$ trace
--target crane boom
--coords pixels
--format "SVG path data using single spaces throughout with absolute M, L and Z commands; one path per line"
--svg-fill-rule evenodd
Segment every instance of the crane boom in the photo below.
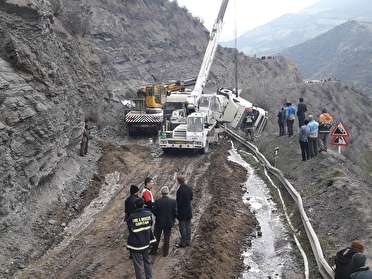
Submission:
M 216 20 L 210 33 L 209 38 L 209 42 L 205 52 L 203 60 L 196 82 L 195 86 L 191 94 L 189 102 L 195 106 L 196 106 L 198 100 L 202 94 L 208 78 L 211 66 L 213 62 L 217 48 L 220 34 L 221 34 L 224 16 L 226 11 L 229 0 L 223 0 L 221 4 L 219 12 Z

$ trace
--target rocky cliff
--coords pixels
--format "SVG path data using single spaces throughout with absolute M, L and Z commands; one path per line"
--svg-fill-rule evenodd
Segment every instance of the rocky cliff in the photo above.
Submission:
M 120 126 L 120 105 L 116 99 L 132 95 L 138 86 L 151 82 L 188 78 L 197 75 L 208 37 L 208 31 L 184 9 L 178 7 L 176 3 L 165 0 L 79 0 L 9 0 L 0 2 L 0 211 L 0 276 L 9 277 L 18 269 L 24 267 L 29 261 L 38 259 L 45 251 L 59 239 L 55 237 L 63 228 L 56 226 L 56 216 L 68 223 L 84 208 L 84 191 L 102 178 L 94 176 L 101 149 L 94 143 L 88 158 L 76 156 L 85 119 L 99 133 L 108 126 L 117 131 Z M 320 94 L 336 109 L 340 100 L 346 95 L 357 120 L 365 112 L 366 107 L 357 93 L 338 85 L 315 88 L 306 88 L 296 68 L 280 56 L 266 61 L 239 55 L 240 88 L 244 89 L 244 96 L 269 110 L 272 116 L 267 136 L 272 137 L 275 130 L 275 113 L 285 98 L 295 101 L 298 96 L 310 94 L 311 100 Z M 212 68 L 208 85 L 213 90 L 220 86 L 233 86 L 234 50 L 219 48 Z M 364 139 L 365 130 L 356 135 L 355 153 L 360 157 L 362 146 L 358 144 L 358 138 Z M 315 113 L 322 99 L 313 104 Z

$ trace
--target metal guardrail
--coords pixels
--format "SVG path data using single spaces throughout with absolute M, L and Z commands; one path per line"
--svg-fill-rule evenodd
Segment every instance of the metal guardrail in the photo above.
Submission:
M 334 272 L 333 270 L 325 259 L 323 253 L 319 240 L 316 234 L 304 209 L 302 199 L 300 195 L 290 182 L 285 178 L 282 172 L 278 169 L 272 166 L 271 164 L 255 145 L 247 141 L 242 137 L 230 129 L 225 127 L 225 131 L 231 136 L 245 146 L 263 163 L 267 170 L 279 180 L 284 186 L 295 202 L 301 217 L 302 221 L 304 227 L 309 241 L 315 258 L 317 263 L 318 269 L 322 277 L 326 279 L 334 279 Z

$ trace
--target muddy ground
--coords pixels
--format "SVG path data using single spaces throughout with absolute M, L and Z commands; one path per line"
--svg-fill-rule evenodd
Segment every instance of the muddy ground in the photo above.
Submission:
M 174 178 L 177 173 L 185 174 L 193 188 L 194 194 L 193 206 L 194 214 L 192 222 L 192 245 L 188 248 L 176 248 L 174 244 L 178 241 L 179 235 L 177 226 L 172 230 L 171 249 L 169 257 L 155 256 L 153 268 L 154 278 L 237 278 L 243 269 L 241 254 L 247 244 L 245 238 L 255 229 L 256 221 L 249 209 L 242 201 L 242 184 L 246 179 L 246 171 L 241 167 L 227 160 L 227 153 L 230 147 L 227 143 L 221 144 L 207 155 L 184 153 L 163 155 L 152 143 L 144 140 L 136 140 L 123 145 L 113 145 L 106 141 L 100 142 L 104 153 L 99 161 L 98 172 L 92 179 L 89 189 L 82 194 L 81 212 L 79 216 L 67 224 L 63 232 L 56 236 L 56 241 L 42 257 L 31 262 L 22 270 L 14 275 L 18 278 L 134 278 L 134 271 L 126 248 L 127 228 L 123 221 L 124 211 L 123 203 L 128 194 L 130 184 L 143 185 L 144 178 L 150 174 L 155 176 L 156 185 L 154 191 L 158 197 L 161 186 L 168 186 L 171 191 L 171 196 L 175 196 L 177 185 Z M 64 216 L 62 211 L 56 218 L 57 223 L 64 221 Z

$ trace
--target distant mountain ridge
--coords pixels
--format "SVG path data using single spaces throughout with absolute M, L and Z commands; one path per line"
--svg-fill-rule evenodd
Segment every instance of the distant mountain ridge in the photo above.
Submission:
M 352 83 L 356 87 L 365 91 L 372 91 L 372 22 L 367 22 L 349 21 L 313 39 L 296 46 L 283 50 L 281 53 L 296 63 L 300 69 L 305 78 L 316 79 L 322 79 L 332 77 Z
M 245 33 L 238 38 L 238 48 L 242 51 L 249 55 L 268 55 L 277 53 L 284 49 L 304 42 L 330 30 L 336 26 L 353 19 L 358 20 L 372 20 L 372 6 L 369 0 L 322 0 L 296 14 L 286 14 L 268 23 Z M 234 47 L 234 41 L 220 43 L 223 46 L 230 47 Z

